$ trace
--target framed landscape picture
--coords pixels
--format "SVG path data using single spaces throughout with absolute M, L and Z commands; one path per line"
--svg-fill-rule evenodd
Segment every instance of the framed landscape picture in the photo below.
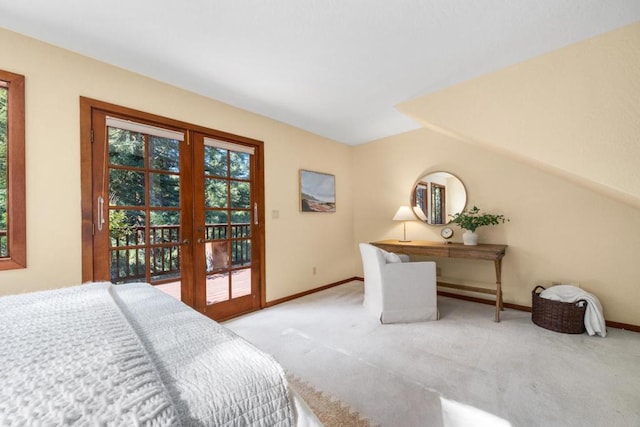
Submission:
M 336 212 L 335 179 L 334 175 L 304 170 L 300 170 L 299 183 L 300 181 L 300 206 L 302 212 Z

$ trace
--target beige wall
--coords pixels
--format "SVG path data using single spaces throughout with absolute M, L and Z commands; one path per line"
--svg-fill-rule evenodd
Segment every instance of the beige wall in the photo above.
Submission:
M 640 207 L 640 145 L 639 141 L 640 128 L 640 23 L 636 23 L 437 92 L 400 104 L 399 109 L 429 126 L 434 126 L 455 133 L 467 141 L 522 160 L 636 207 Z
M 637 209 L 603 196 L 548 173 L 429 130 L 424 129 L 354 147 L 354 213 L 356 242 L 402 238 L 402 223 L 390 220 L 399 206 L 409 204 L 411 189 L 416 180 L 427 171 L 445 170 L 456 174 L 466 186 L 469 204 L 491 212 L 505 214 L 512 221 L 498 226 L 479 228 L 480 242 L 509 244 L 503 267 L 504 298 L 506 302 L 531 306 L 531 291 L 538 282 L 576 282 L 601 299 L 607 320 L 640 325 L 640 313 L 636 305 L 640 298 L 640 216 Z M 488 262 L 437 259 L 443 275 L 457 282 L 474 284 L 495 282 L 493 264 Z M 427 225 L 416 221 L 407 223 L 407 239 L 442 241 L 439 234 L 441 227 Z M 454 226 L 454 241 L 460 242 L 462 231 Z
M 79 97 L 84 96 L 265 141 L 267 272 L 267 300 L 273 300 L 352 276 L 354 272 L 353 229 L 351 195 L 350 147 L 317 136 L 283 124 L 70 52 L 0 29 L 0 68 L 26 76 L 26 132 L 28 269 L 0 272 L 0 295 L 78 284 L 81 278 Z M 337 183 L 337 214 L 300 213 L 298 209 L 298 171 L 300 167 L 335 174 Z M 272 219 L 272 210 L 279 210 L 279 219 Z M 317 274 L 311 274 L 315 265 Z
M 0 295 L 77 284 L 81 281 L 79 126 L 79 96 L 85 96 L 265 141 L 266 182 L 267 300 L 274 300 L 362 273 L 357 242 L 400 237 L 403 225 L 390 219 L 400 205 L 409 204 L 409 192 L 416 179 L 427 171 L 444 170 L 455 173 L 465 183 L 471 204 L 509 216 L 511 223 L 479 230 L 483 242 L 507 243 L 509 247 L 504 266 L 505 301 L 530 306 L 530 291 L 538 281 L 574 281 L 601 298 L 608 320 L 640 325 L 640 315 L 636 303 L 640 297 L 640 217 L 638 209 L 552 173 L 525 164 L 489 150 L 425 129 L 352 148 L 268 119 L 4 30 L 0 30 L 0 68 L 26 75 L 27 117 L 27 183 L 28 269 L 0 272 Z M 298 209 L 298 171 L 301 167 L 337 175 L 337 214 L 301 214 Z M 445 276 L 461 282 L 493 281 L 493 269 L 491 263 L 438 261 Z M 439 240 L 439 228 L 415 222 L 407 224 L 408 238 Z M 628 171 L 635 162 L 633 147 L 622 146 L 629 156 L 601 155 L 605 162 L 616 162 Z M 625 119 L 617 122 L 621 135 L 628 135 L 635 127 Z M 620 95 L 624 104 L 628 100 L 614 84 L 609 105 Z M 574 138 L 590 142 L 587 126 Z M 461 241 L 461 231 L 457 229 L 453 240 Z M 279 211 L 279 220 L 272 217 L 273 210 Z M 514 120 L 521 117 L 514 111 Z

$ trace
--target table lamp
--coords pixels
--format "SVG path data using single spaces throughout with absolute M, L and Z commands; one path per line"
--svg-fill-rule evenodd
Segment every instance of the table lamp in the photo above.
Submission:
M 406 239 L 406 221 L 412 221 L 416 219 L 414 214 L 409 206 L 401 206 L 397 211 L 392 219 L 396 221 L 403 221 L 403 228 L 404 232 L 403 236 L 403 240 L 399 240 L 402 242 L 406 242 L 411 241 Z

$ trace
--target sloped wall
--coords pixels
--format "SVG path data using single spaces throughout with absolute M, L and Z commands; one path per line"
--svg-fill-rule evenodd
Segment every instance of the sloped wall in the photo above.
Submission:
M 423 123 L 427 127 L 443 131 L 466 142 L 477 144 L 528 163 L 633 206 L 640 208 L 640 139 L 640 22 L 576 44 L 435 93 L 423 96 L 399 105 L 400 110 Z

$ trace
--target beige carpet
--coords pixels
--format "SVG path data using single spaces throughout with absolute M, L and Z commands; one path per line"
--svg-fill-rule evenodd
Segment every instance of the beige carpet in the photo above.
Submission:
M 475 407 L 510 421 L 514 427 L 589 427 L 593 426 L 640 427 L 640 334 L 610 327 L 606 338 L 556 333 L 532 324 L 530 313 L 507 309 L 502 314 L 502 322 L 494 323 L 492 306 L 447 298 L 437 298 L 441 317 L 439 321 L 389 325 L 382 325 L 362 308 L 363 282 L 352 282 L 225 322 L 226 326 L 276 358 L 286 370 L 347 405 L 373 423 L 386 427 L 436 426 L 443 423 L 436 418 L 441 412 L 439 396 Z
M 360 418 L 358 412 L 352 410 L 337 399 L 333 398 L 327 394 L 317 390 L 307 383 L 292 375 L 288 375 L 287 379 L 291 388 L 305 401 L 325 427 L 372 427 L 368 420 Z

